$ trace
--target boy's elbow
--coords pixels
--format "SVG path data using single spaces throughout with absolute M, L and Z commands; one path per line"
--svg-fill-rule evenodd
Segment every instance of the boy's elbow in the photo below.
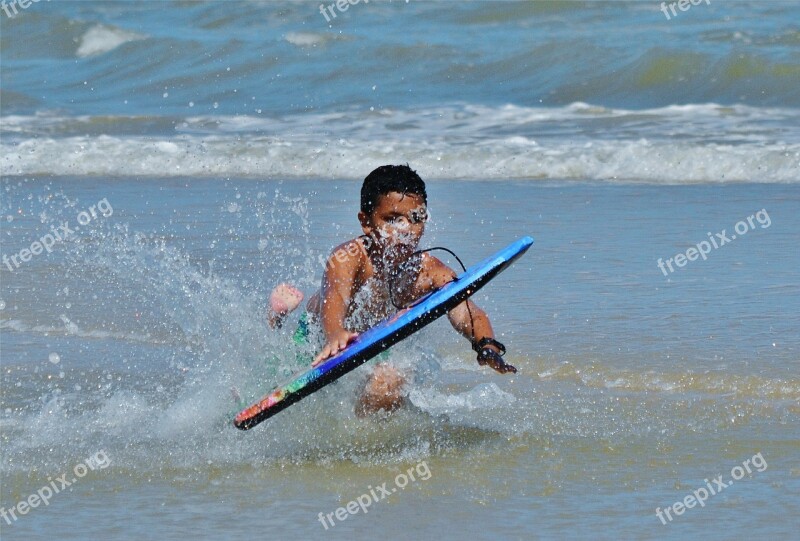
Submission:
M 442 287 L 447 284 L 456 280 L 458 275 L 452 269 L 446 268 L 446 269 L 441 276 L 439 283 L 436 287 Z

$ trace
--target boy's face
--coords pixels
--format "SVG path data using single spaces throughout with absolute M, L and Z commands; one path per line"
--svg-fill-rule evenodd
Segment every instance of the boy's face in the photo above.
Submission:
M 397 192 L 390 192 L 379 197 L 377 206 L 369 216 L 359 211 L 359 217 L 364 233 L 370 236 L 387 258 L 398 262 L 409 257 L 415 250 L 423 234 L 427 217 L 427 208 L 421 196 L 414 194 L 404 194 Z

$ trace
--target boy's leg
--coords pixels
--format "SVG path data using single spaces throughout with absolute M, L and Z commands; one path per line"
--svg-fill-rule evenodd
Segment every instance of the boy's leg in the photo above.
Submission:
M 395 367 L 385 363 L 377 365 L 369 377 L 356 405 L 355 413 L 359 418 L 383 410 L 390 412 L 395 410 L 403 405 L 404 401 L 402 390 L 405 380 Z
M 295 361 L 298 366 L 309 366 L 314 356 L 302 350 L 309 340 L 309 316 L 306 311 L 299 317 L 298 326 L 292 337 L 293 342 L 297 348 L 295 351 Z M 248 405 L 243 400 L 237 387 L 233 386 L 231 389 L 231 396 L 239 409 L 231 414 L 233 415 Z M 281 364 L 281 359 L 276 356 L 273 356 L 265 360 L 266 366 L 277 366 Z
M 298 307 L 304 297 L 302 292 L 287 283 L 282 283 L 275 287 L 270 296 L 270 306 L 268 312 L 268 321 L 271 328 L 280 328 L 286 316 Z

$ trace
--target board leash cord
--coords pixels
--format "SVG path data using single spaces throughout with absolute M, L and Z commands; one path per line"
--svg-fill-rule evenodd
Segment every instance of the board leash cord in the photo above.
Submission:
M 453 251 L 448 248 L 439 246 L 440 247 L 433 247 L 416 251 L 412 253 L 411 257 L 435 250 L 442 250 L 447 252 L 455 258 L 461 267 L 462 272 L 466 272 L 466 268 L 461 259 Z M 474 321 L 470 306 L 470 300 L 465 300 L 467 310 L 470 320 L 470 334 L 472 337 L 473 348 L 475 347 L 476 339 L 474 332 Z M 400 310 L 406 308 L 403 306 L 399 306 L 394 299 L 394 290 L 392 282 L 393 277 L 389 276 L 389 293 L 390 301 L 396 310 Z M 456 276 L 452 281 L 458 280 L 458 276 Z M 505 353 L 505 348 L 503 348 L 503 353 Z

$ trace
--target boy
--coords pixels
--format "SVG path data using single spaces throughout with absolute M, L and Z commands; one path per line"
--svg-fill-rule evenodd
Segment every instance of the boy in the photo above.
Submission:
M 427 217 L 427 196 L 424 182 L 410 167 L 387 165 L 375 169 L 366 177 L 362 186 L 359 219 L 364 235 L 339 245 L 328 258 L 320 290 L 312 296 L 307 305 L 308 315 L 320 323 L 324 334 L 325 344 L 313 362 L 314 366 L 342 351 L 357 335 L 404 306 L 455 279 L 457 273 L 429 253 L 416 253 L 417 246 L 423 234 Z M 480 365 L 488 365 L 499 373 L 516 372 L 516 368 L 504 362 L 502 358 L 505 348 L 496 341 L 488 316 L 469 299 L 448 312 L 449 321 L 456 330 L 472 342 Z M 387 363 L 377 365 L 369 377 L 356 406 L 357 415 L 362 416 L 382 410 L 393 411 L 403 404 L 402 386 L 406 381 L 395 368 Z M 269 321 L 273 327 L 280 326 L 284 317 L 298 306 L 303 297 L 302 293 L 287 284 L 281 284 L 271 294 Z M 301 320 L 301 327 L 306 328 L 305 315 Z

